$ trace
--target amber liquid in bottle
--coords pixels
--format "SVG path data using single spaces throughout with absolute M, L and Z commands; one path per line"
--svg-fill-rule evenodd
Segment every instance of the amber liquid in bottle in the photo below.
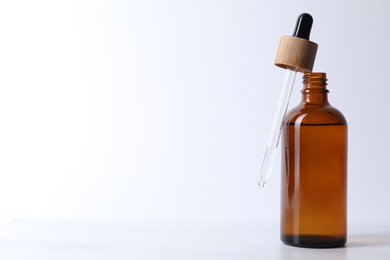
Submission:
M 342 113 L 330 105 L 327 98 L 328 92 L 326 88 L 326 73 L 305 73 L 304 78 L 304 87 L 302 91 L 302 102 L 288 113 L 283 123 L 282 148 L 282 185 L 281 208 L 281 239 L 285 244 L 302 247 L 311 247 L 315 248 L 343 246 L 346 242 L 347 222 L 347 123 Z

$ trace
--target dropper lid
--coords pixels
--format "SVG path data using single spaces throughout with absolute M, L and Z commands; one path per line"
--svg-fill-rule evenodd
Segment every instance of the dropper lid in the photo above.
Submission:
M 276 57 L 275 61 L 275 65 L 285 69 L 289 69 L 304 73 L 305 72 L 311 72 L 313 68 L 317 50 L 318 46 L 317 44 L 309 40 L 310 36 L 311 28 L 313 23 L 313 19 L 311 15 L 306 13 L 303 13 L 298 17 L 294 31 L 292 36 L 282 36 L 280 42 L 278 51 Z
M 283 36 L 281 39 L 280 44 L 275 63 L 278 66 L 286 69 L 286 74 L 272 126 L 270 135 L 264 156 L 260 174 L 259 186 L 266 187 L 274 165 L 275 164 L 276 152 L 278 148 L 282 127 L 283 118 L 285 117 L 289 101 L 297 72 L 311 72 L 313 67 L 318 45 L 315 43 L 309 40 L 311 28 L 313 23 L 313 18 L 308 14 L 304 13 L 299 16 L 294 31 L 293 36 Z

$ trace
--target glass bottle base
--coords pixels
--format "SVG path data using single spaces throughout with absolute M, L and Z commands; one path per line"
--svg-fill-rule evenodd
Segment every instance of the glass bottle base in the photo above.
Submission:
M 346 241 L 346 237 L 344 236 L 332 236 L 310 235 L 282 235 L 281 237 L 281 241 L 285 244 L 290 246 L 310 248 L 327 248 L 342 247 L 345 245 Z

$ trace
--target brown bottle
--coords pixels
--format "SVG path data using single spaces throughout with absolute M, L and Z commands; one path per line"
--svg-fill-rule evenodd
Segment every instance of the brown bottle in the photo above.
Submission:
M 326 73 L 305 73 L 303 78 L 304 87 L 302 91 L 302 102 L 288 113 L 283 123 L 282 178 L 281 217 L 281 239 L 285 244 L 303 247 L 335 247 L 342 246 L 346 243 L 347 225 L 347 144 L 347 122 L 342 114 L 328 103 L 326 83 Z

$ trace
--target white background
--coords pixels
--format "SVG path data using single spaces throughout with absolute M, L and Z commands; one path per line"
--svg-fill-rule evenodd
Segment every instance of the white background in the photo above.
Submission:
M 314 70 L 328 73 L 331 103 L 343 112 L 349 122 L 349 220 L 390 220 L 389 157 L 389 94 L 388 63 L 390 59 L 390 5 L 388 1 L 247 1 L 187 0 L 141 1 L 2 1 L 0 7 L 0 218 L 78 218 L 204 220 L 279 220 L 279 166 L 275 171 L 268 189 L 262 191 L 257 185 L 260 166 L 285 71 L 273 65 L 280 36 L 292 34 L 297 16 L 303 12 L 310 12 L 315 19 L 310 39 L 320 44 Z M 299 103 L 300 75 L 296 83 L 291 104 Z

